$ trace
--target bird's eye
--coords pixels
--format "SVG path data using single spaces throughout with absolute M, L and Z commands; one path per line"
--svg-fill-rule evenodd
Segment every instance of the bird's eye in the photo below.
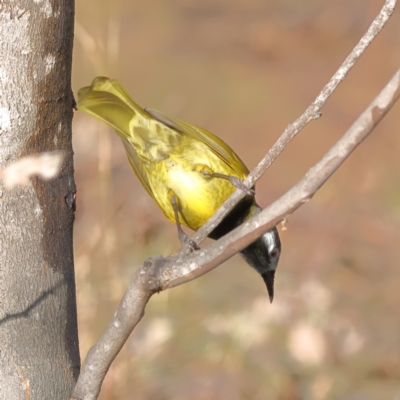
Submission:
M 279 250 L 276 248 L 275 248 L 270 252 L 270 256 L 273 258 L 277 258 L 279 255 Z

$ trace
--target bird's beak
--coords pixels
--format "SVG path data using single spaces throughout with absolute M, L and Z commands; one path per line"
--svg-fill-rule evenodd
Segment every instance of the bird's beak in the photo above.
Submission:
M 270 303 L 272 303 L 274 295 L 274 281 L 275 271 L 273 270 L 269 271 L 268 271 L 262 274 L 262 277 L 267 287 L 268 292 L 270 301 Z

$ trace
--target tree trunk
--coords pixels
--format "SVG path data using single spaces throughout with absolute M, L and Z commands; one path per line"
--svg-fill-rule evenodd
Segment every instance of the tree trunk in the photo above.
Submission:
M 80 364 L 78 345 L 72 233 L 75 204 L 75 185 L 73 177 L 73 155 L 71 141 L 72 99 L 70 83 L 73 34 L 74 0 L 17 0 L 0 2 L 0 169 L 22 157 L 47 151 L 62 150 L 66 157 L 58 177 L 48 181 L 33 177 L 28 185 L 6 189 L 0 179 L 0 400 L 68 399 L 78 375 Z

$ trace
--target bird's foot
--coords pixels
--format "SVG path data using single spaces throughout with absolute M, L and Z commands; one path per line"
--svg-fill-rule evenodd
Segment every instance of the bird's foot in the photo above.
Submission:
M 243 180 L 237 177 L 232 176 L 218 173 L 214 172 L 210 172 L 206 170 L 200 170 L 201 174 L 208 177 L 214 177 L 223 179 L 227 180 L 234 186 L 239 189 L 243 191 L 248 195 L 251 196 L 255 195 L 255 190 L 251 188 L 249 188 L 244 184 Z
M 195 241 L 194 241 L 182 230 L 178 230 L 178 236 L 181 243 L 183 247 L 187 245 L 191 252 L 192 251 L 199 250 L 200 248 Z

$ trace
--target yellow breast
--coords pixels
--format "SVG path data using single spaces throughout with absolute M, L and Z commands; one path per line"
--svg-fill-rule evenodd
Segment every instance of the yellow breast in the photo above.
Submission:
M 224 179 L 204 176 L 200 171 L 205 169 L 233 176 L 232 170 L 227 170 L 226 165 L 217 157 L 202 143 L 195 142 L 191 143 L 185 143 L 184 152 L 178 148 L 173 151 L 168 159 L 158 162 L 149 177 L 150 184 L 156 200 L 164 213 L 171 221 L 175 221 L 171 200 L 171 194 L 176 195 L 180 209 L 180 222 L 194 230 L 199 229 L 213 214 L 234 190 L 234 186 L 228 181 Z

